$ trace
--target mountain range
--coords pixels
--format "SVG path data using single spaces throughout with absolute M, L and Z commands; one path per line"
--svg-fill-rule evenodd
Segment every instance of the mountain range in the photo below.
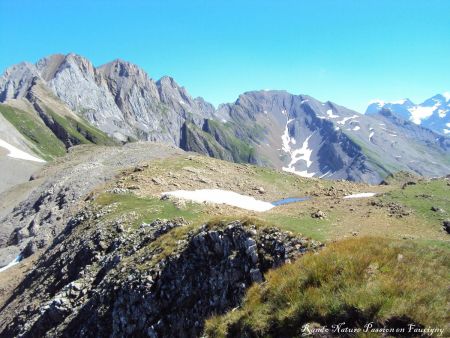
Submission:
M 366 114 L 376 114 L 382 109 L 388 109 L 399 117 L 432 130 L 443 135 L 450 134 L 450 93 L 446 92 L 445 93 L 436 95 L 426 100 L 420 104 L 414 104 L 411 100 L 405 99 L 389 102 L 385 102 L 381 100 L 373 100 L 369 105 L 366 111 Z
M 307 95 L 294 95 L 284 91 L 254 91 L 241 94 L 235 102 L 220 105 L 217 109 L 202 98 L 192 98 L 185 88 L 178 85 L 173 78 L 165 76 L 156 81 L 137 65 L 118 59 L 97 68 L 84 57 L 75 54 L 57 55 L 46 57 L 33 64 L 24 62 L 8 68 L 0 79 L 0 115 L 9 123 L 2 137 L 6 143 L 15 135 L 15 147 L 46 160 L 51 160 L 63 154 L 74 145 L 88 143 L 108 145 L 138 141 L 155 141 L 218 158 L 239 163 L 249 163 L 281 169 L 302 176 L 380 183 L 389 173 L 404 170 L 427 176 L 439 176 L 450 172 L 450 137 L 415 124 L 416 118 L 396 113 L 388 109 L 368 109 L 369 114 L 363 115 L 332 102 L 321 102 Z M 7 167 L 14 171 L 23 165 L 10 163 L 11 159 L 3 156 L 0 161 L 9 161 Z

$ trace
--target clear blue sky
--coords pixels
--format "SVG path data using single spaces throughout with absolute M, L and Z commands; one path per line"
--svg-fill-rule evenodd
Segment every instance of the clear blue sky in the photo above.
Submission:
M 320 100 L 331 100 L 359 111 L 364 111 L 369 100 L 375 98 L 390 100 L 408 97 L 415 101 L 421 101 L 435 94 L 450 90 L 450 0 L 312 0 L 308 1 L 276 0 L 177 1 L 173 0 L 147 1 L 76 1 L 0 0 L 0 67 L 3 71 L 8 66 L 24 60 L 34 62 L 48 54 L 73 52 L 86 56 L 97 66 L 116 58 L 121 58 L 142 66 L 152 78 L 157 79 L 163 75 L 171 75 L 194 96 L 201 96 L 215 104 L 234 101 L 241 92 L 260 89 L 285 89 L 295 94 L 309 94 Z

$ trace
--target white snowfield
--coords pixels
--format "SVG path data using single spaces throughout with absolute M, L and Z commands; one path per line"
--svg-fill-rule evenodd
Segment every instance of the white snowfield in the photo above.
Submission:
M 0 140 L 0 147 L 5 148 L 9 153 L 7 156 L 14 158 L 26 160 L 30 161 L 46 163 L 44 162 L 47 162 L 37 157 L 31 155 L 17 148 L 12 145 L 1 139 Z
M 283 135 L 281 136 L 282 142 L 282 150 L 290 155 L 291 160 L 287 167 L 282 168 L 283 171 L 289 172 L 305 177 L 312 177 L 317 173 L 308 173 L 308 170 L 301 171 L 297 171 L 294 166 L 299 160 L 305 160 L 307 169 L 311 166 L 312 162 L 311 159 L 312 151 L 309 147 L 309 140 L 313 134 L 306 138 L 301 147 L 297 149 L 292 149 L 291 144 L 296 146 L 296 142 L 295 138 L 291 138 L 289 134 L 289 124 L 295 120 L 293 119 L 288 119 L 285 128 Z
M 188 200 L 199 203 L 210 202 L 208 203 L 223 204 L 238 207 L 243 209 L 261 212 L 270 210 L 275 206 L 271 203 L 255 199 L 254 197 L 238 194 L 236 192 L 218 189 L 201 189 L 192 191 L 184 190 L 179 190 L 162 193 L 162 196 L 173 196 L 181 199 Z
M 431 116 L 436 109 L 437 109 L 438 105 L 434 105 L 436 106 L 428 107 L 417 106 L 409 109 L 408 110 L 411 114 L 410 120 L 414 123 L 416 124 L 420 124 L 422 120 L 423 120 Z
M 368 192 L 364 193 L 358 193 L 350 195 L 348 195 L 342 198 L 347 199 L 362 198 L 366 198 L 375 196 L 377 194 L 375 193 Z

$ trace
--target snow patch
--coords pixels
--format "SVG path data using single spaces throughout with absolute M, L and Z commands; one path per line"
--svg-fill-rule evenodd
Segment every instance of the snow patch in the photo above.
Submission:
M 348 121 L 350 120 L 358 117 L 358 115 L 352 115 L 354 116 L 347 117 L 342 119 L 341 121 L 337 121 L 337 123 L 343 125 Z
M 17 148 L 12 145 L 1 139 L 0 140 L 0 147 L 2 147 L 8 150 L 8 152 L 9 152 L 7 156 L 14 158 L 26 160 L 31 161 L 44 163 L 47 162 L 37 157 L 31 155 Z
M 438 113 L 439 117 L 441 118 L 445 118 L 448 112 L 448 110 L 440 109 L 439 108 Z
M 450 134 L 450 129 L 443 129 L 444 134 Z
M 20 255 L 15 258 L 15 259 L 5 266 L 1 268 L 0 267 L 0 272 L 2 272 L 13 266 L 17 264 L 21 261 L 22 258 L 21 255 Z
M 339 116 L 332 113 L 334 112 L 330 109 L 326 111 L 326 115 L 327 114 L 329 118 L 338 118 Z
M 304 177 L 311 178 L 312 176 L 313 178 L 316 173 L 308 173 L 307 170 L 301 171 L 296 171 L 295 168 L 285 167 L 283 167 L 282 170 L 286 172 L 290 172 L 299 176 Z
M 426 119 L 426 118 L 430 117 L 437 108 L 438 104 L 434 106 L 429 107 L 417 106 L 413 107 L 407 110 L 411 113 L 411 115 L 410 119 L 413 123 L 417 124 L 420 124 L 422 120 Z
M 348 195 L 342 198 L 347 199 L 362 198 L 366 198 L 375 196 L 377 194 L 375 193 L 368 192 L 364 193 L 358 193 L 350 195 Z
M 248 210 L 257 211 L 261 212 L 270 210 L 275 206 L 271 203 L 255 199 L 254 197 L 242 195 L 232 191 L 217 189 L 201 189 L 192 191 L 184 190 L 179 190 L 168 192 L 164 192 L 161 196 L 173 196 L 182 199 L 188 200 L 199 203 L 206 203 L 224 204 Z
M 311 157 L 313 149 L 309 148 L 309 142 L 310 138 L 314 135 L 314 133 L 307 137 L 300 148 L 293 150 L 289 149 L 288 153 L 291 155 L 291 160 L 287 167 L 283 167 L 282 170 L 296 174 L 300 176 L 307 177 L 312 177 L 317 173 L 308 173 L 308 168 L 312 165 Z M 304 160 L 306 163 L 306 167 L 307 169 L 303 171 L 299 171 L 295 170 L 294 165 L 300 160 Z
M 286 124 L 284 132 L 282 136 L 281 135 L 282 143 L 282 150 L 287 153 L 290 153 L 291 150 L 290 143 L 292 139 L 289 134 L 289 132 L 288 125 L 295 119 L 289 119 Z
M 360 130 L 360 126 L 356 126 L 351 130 L 356 131 Z
M 328 171 L 324 174 L 319 177 L 319 178 L 323 178 L 330 174 L 331 172 L 331 170 Z

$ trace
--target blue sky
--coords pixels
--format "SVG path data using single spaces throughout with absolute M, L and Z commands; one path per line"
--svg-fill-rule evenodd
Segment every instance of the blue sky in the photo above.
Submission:
M 86 56 L 97 66 L 120 57 L 142 66 L 152 78 L 157 79 L 163 75 L 171 75 L 194 96 L 201 96 L 216 105 L 223 102 L 232 102 L 244 91 L 263 89 L 284 89 L 295 94 L 307 94 L 324 101 L 329 100 L 363 112 L 369 100 L 376 98 L 391 100 L 407 97 L 419 102 L 438 93 L 450 90 L 450 0 L 312 0 L 308 1 L 280 0 L 177 1 L 173 0 L 157 1 L 46 1 L 0 0 L 0 69 L 25 60 L 33 62 L 48 54 L 73 52 Z

